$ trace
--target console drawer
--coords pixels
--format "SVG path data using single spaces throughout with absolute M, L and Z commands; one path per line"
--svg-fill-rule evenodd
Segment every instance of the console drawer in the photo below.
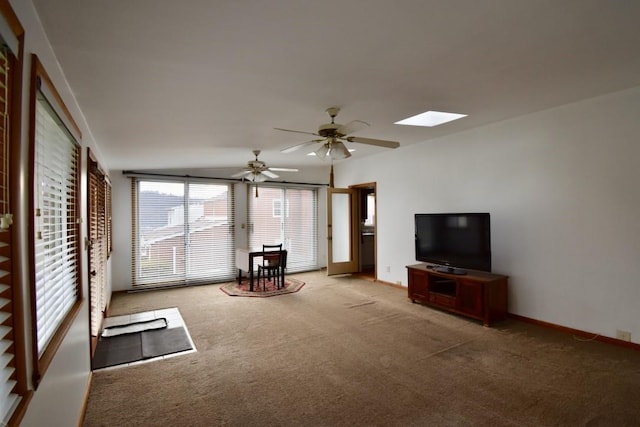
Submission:
M 448 307 L 455 307 L 456 300 L 455 297 L 447 295 L 436 293 L 430 293 L 429 296 L 429 301 L 435 304 L 436 304 Z

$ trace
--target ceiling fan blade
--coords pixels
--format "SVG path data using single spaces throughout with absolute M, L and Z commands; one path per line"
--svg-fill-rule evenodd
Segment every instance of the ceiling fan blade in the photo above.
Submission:
M 302 131 L 294 130 L 279 128 L 273 128 L 276 130 L 288 132 L 298 133 L 312 135 L 316 136 L 320 136 L 319 134 L 311 132 Z
M 299 170 L 300 169 L 294 168 L 286 168 L 272 167 L 267 168 L 271 171 L 291 172 L 298 172 Z
M 343 135 L 349 135 L 352 133 L 359 131 L 370 126 L 370 124 L 366 122 L 359 120 L 354 120 L 347 123 L 337 128 L 335 131 Z
M 352 136 L 351 137 L 343 138 L 350 142 L 353 142 L 365 144 L 378 146 L 388 148 L 398 148 L 400 145 L 400 143 L 395 141 L 391 141 L 375 139 Z
M 247 175 L 252 173 L 252 171 L 248 170 L 244 170 L 246 171 L 242 171 L 235 174 L 231 175 L 232 178 L 239 178 Z
M 323 140 L 312 140 L 306 142 L 300 143 L 295 145 L 281 150 L 281 152 L 286 154 L 289 153 L 293 152 L 305 147 L 313 144 Z
M 268 177 L 273 179 L 274 178 L 278 178 L 278 175 L 268 170 L 264 170 L 260 173 Z

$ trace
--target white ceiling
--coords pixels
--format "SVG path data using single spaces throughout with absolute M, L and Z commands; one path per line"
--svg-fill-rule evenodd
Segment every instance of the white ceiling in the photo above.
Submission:
M 275 131 L 276 127 L 315 132 L 320 124 L 329 122 L 326 107 L 341 106 L 338 123 L 359 119 L 372 124 L 356 136 L 400 141 L 401 147 L 516 116 L 640 85 L 640 2 L 593 0 L 267 0 L 108 0 L 33 0 L 46 32 L 109 169 L 131 169 L 240 167 L 253 157 L 251 150 L 262 149 L 261 157 L 269 166 L 310 167 L 322 162 L 301 152 L 281 154 L 279 150 L 309 139 L 305 135 Z M 396 121 L 427 110 L 467 113 L 468 117 L 433 129 L 393 125 Z M 353 144 L 353 158 L 386 151 L 382 148 Z

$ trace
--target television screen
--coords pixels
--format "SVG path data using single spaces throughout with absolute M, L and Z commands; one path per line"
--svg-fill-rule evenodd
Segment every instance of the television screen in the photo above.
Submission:
M 449 271 L 453 272 L 453 268 L 491 271 L 490 213 L 450 213 L 440 214 L 415 214 L 415 255 L 417 260 L 449 267 Z

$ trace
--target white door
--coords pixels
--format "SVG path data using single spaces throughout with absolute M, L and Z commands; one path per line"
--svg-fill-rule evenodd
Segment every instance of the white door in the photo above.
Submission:
M 327 269 L 327 274 L 332 275 L 358 272 L 359 265 L 358 244 L 358 239 L 357 202 L 357 190 L 351 189 L 329 188 L 327 194 L 328 199 L 327 202 L 328 209 L 327 222 L 327 238 L 328 242 L 327 252 L 328 256 Z

